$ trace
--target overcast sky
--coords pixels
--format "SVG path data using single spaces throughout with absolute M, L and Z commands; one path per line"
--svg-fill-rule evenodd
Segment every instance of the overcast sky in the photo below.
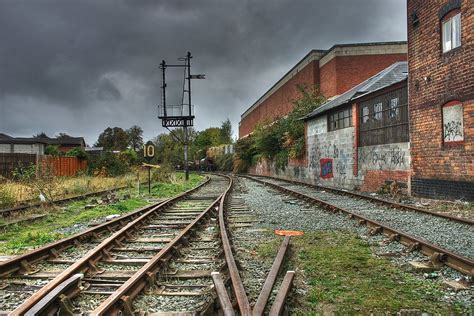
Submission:
M 162 59 L 173 64 L 189 50 L 193 53 L 192 73 L 206 73 L 206 80 L 194 80 L 192 84 L 196 118 L 195 126 L 199 131 L 210 126 L 219 126 L 225 119 L 230 118 L 236 136 L 240 114 L 250 106 L 307 53 L 312 49 L 326 49 L 335 44 L 342 43 L 406 40 L 406 0 L 274 0 L 264 1 L 224 0 L 207 1 L 193 0 L 148 0 L 0 0 L 0 132 L 16 136 L 30 136 L 43 130 L 51 136 L 64 132 L 74 136 L 84 136 L 88 144 L 92 144 L 107 126 L 127 128 L 133 125 L 142 126 L 146 140 L 165 131 L 157 117 L 157 106 L 160 102 L 161 73 L 158 66 Z M 182 82 L 173 82 L 170 74 L 169 88 L 181 88 Z M 167 100 L 173 104 L 180 101 L 176 98 Z

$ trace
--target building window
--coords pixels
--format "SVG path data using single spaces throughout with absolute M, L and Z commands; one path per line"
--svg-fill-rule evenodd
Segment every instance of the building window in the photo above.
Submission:
M 458 101 L 451 101 L 444 105 L 442 109 L 443 121 L 443 139 L 445 143 L 450 144 L 462 142 L 464 141 L 463 124 L 463 108 L 462 104 Z
M 374 119 L 377 120 L 381 120 L 382 118 L 382 104 L 381 102 L 379 103 L 374 104 Z
M 442 37 L 443 53 L 451 50 L 457 47 L 461 46 L 461 13 L 458 13 L 453 16 L 447 15 L 449 16 L 442 21 Z
M 389 108 L 389 117 L 392 118 L 396 118 L 399 114 L 398 99 L 399 101 L 398 97 L 396 98 L 394 98 L 390 99 Z
M 328 115 L 328 131 L 331 131 L 346 128 L 352 126 L 352 112 L 350 108 L 349 109 L 341 110 L 337 112 Z
M 408 96 L 406 86 L 392 90 L 361 102 L 359 112 L 360 121 L 359 132 L 359 142 L 360 146 L 368 146 L 393 143 L 408 142 L 409 138 L 408 111 Z

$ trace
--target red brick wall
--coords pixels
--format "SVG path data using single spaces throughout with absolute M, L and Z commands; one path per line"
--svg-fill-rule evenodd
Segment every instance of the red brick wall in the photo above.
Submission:
M 341 94 L 374 75 L 396 62 L 399 61 L 407 61 L 407 54 L 387 54 L 385 55 L 371 55 L 349 56 L 337 56 L 325 64 L 320 69 L 320 85 L 322 94 L 328 98 L 337 95 Z
M 384 185 L 386 180 L 396 181 L 398 182 L 407 183 L 409 176 L 409 171 L 397 171 L 375 170 L 369 170 L 365 176 L 364 181 L 360 189 L 361 191 L 366 192 L 373 192 L 377 191 Z
M 293 108 L 292 101 L 300 96 L 297 87 L 298 84 L 306 84 L 310 86 L 316 84 L 315 78 L 318 78 L 318 62 L 312 61 L 281 87 L 263 102 L 247 116 L 241 120 L 239 128 L 239 138 L 244 136 L 252 132 L 257 124 L 266 121 L 271 122 L 278 118 L 283 116 L 290 112 Z
M 336 90 L 336 94 L 341 94 L 374 75 L 396 62 L 401 61 L 407 61 L 407 54 L 386 54 L 384 55 L 371 55 L 349 56 L 340 56 L 336 57 L 337 77 Z
M 409 67 L 409 98 L 412 170 L 412 178 L 463 181 L 474 181 L 474 66 L 474 7 L 471 0 L 462 0 L 461 5 L 461 47 L 446 53 L 442 53 L 441 40 L 441 23 L 438 16 L 438 11 L 449 1 L 445 0 L 408 0 L 408 41 Z M 464 142 L 456 146 L 450 146 L 443 143 L 442 116 L 442 106 L 450 100 L 458 100 L 463 103 L 464 129 Z M 419 20 L 418 26 L 412 26 L 411 15 L 415 11 Z

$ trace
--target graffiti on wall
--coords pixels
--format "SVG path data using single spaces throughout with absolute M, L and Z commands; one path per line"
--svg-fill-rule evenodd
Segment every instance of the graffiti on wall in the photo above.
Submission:
M 320 177 L 323 179 L 333 178 L 333 159 L 327 158 L 322 158 L 324 159 L 320 159 Z
M 462 104 L 457 104 L 443 107 L 443 128 L 444 142 L 464 141 L 463 128 L 463 109 Z
M 359 164 L 361 168 L 384 170 L 396 170 L 407 169 L 409 162 L 407 156 L 408 150 L 400 146 L 394 146 L 374 145 L 376 146 L 361 147 L 359 150 Z

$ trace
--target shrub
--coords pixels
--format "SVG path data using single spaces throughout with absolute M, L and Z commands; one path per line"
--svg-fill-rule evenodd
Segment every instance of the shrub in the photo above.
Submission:
M 59 146 L 55 145 L 48 145 L 45 149 L 45 154 L 47 155 L 58 156 L 62 156 L 63 154 L 63 152 L 59 150 Z
M 16 199 L 13 193 L 5 187 L 0 187 L 0 208 L 6 208 L 13 207 L 16 201 Z
M 100 174 L 104 172 L 108 176 L 117 176 L 122 175 L 130 171 L 130 167 L 128 162 L 127 157 L 119 154 L 115 154 L 111 152 L 106 152 L 98 156 L 89 156 L 89 161 L 88 168 L 90 174 Z
M 220 171 L 222 171 L 231 172 L 233 168 L 233 155 L 231 154 L 223 154 L 225 155 L 221 155 L 216 158 L 217 169 Z
M 66 153 L 66 156 L 71 157 L 75 157 L 81 159 L 87 159 L 87 155 L 85 151 L 81 148 L 79 147 L 75 147 Z
M 152 181 L 154 182 L 167 183 L 171 183 L 173 179 L 173 170 L 170 164 L 165 164 L 161 166 L 159 167 L 161 168 L 153 168 L 152 171 Z

